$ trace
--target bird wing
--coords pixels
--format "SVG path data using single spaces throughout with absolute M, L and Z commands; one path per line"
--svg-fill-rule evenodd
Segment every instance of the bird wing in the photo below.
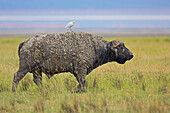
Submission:
M 70 22 L 64 27 L 66 28 L 72 25 L 72 22 Z

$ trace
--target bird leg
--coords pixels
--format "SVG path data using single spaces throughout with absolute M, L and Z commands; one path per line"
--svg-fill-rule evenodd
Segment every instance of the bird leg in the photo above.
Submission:
M 67 27 L 67 32 L 69 32 L 69 29 Z
M 73 32 L 71 28 L 70 26 L 70 31 Z

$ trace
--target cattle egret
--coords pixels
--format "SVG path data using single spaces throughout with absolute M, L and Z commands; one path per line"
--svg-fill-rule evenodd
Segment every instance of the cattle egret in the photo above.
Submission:
M 73 22 L 69 22 L 65 27 L 67 30 L 67 32 L 70 28 L 70 31 L 74 32 L 71 30 L 72 25 L 73 27 L 75 23 L 75 21 L 71 21 Z

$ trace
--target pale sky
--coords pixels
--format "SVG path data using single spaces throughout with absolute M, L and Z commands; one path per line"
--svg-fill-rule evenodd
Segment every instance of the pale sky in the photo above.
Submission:
M 64 26 L 70 21 L 75 20 L 76 22 L 75 28 L 81 29 L 82 28 L 93 28 L 95 29 L 106 28 L 110 29 L 115 28 L 121 28 L 123 29 L 130 28 L 134 29 L 139 28 L 145 29 L 146 28 L 166 28 L 164 29 L 170 28 L 170 0 L 0 0 L 0 29 L 35 29 L 33 28 L 40 29 L 42 28 L 47 29 L 55 29 L 60 28 L 64 29 Z
M 170 0 L 0 0 L 0 9 L 169 9 L 170 7 Z

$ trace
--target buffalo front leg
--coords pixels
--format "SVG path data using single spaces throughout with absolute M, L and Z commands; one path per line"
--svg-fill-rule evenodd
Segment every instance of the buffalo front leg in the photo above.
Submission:
M 18 86 L 19 81 L 29 72 L 26 70 L 21 70 L 19 69 L 14 75 L 12 87 L 12 91 L 15 92 Z
M 38 86 L 42 86 L 42 72 L 40 71 L 35 70 L 33 73 L 33 79 L 34 83 Z
M 79 84 L 76 89 L 71 92 L 76 93 L 81 92 L 79 93 L 84 92 L 85 92 L 85 90 L 84 86 L 85 88 L 86 78 L 85 79 L 86 75 L 84 74 L 74 74 L 74 75 L 76 78 Z
M 84 89 L 86 81 L 85 75 L 82 77 L 76 79 L 79 79 L 78 83 L 79 81 L 79 84 L 77 88 L 78 92 L 85 92 L 85 87 Z

